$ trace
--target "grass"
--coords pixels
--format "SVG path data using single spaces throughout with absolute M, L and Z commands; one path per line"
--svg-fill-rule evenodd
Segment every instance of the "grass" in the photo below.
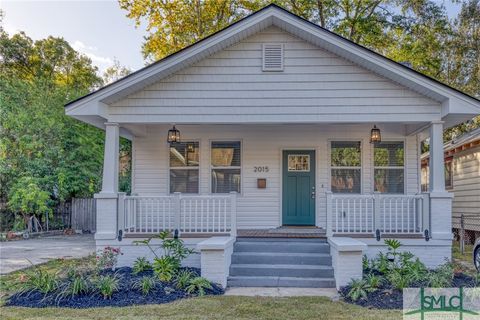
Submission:
M 1 320 L 20 319 L 34 319 L 38 320 L 57 319 L 91 319 L 96 320 L 105 319 L 133 319 L 137 320 L 148 319 L 217 319 L 225 320 L 234 319 L 270 319 L 274 320 L 281 319 L 356 319 L 360 320 L 367 319 L 402 319 L 401 311 L 373 310 L 341 302 L 334 302 L 327 298 L 321 297 L 291 297 L 287 298 L 271 297 L 256 297 L 209 296 L 180 300 L 169 304 L 153 305 L 145 305 L 117 308 L 74 309 L 64 308 L 50 308 L 36 309 L 0 306 L 0 316 Z M 92 263 L 93 256 L 82 259 L 62 259 L 52 260 L 37 267 L 47 271 L 63 273 L 70 267 L 76 267 L 80 268 Z M 18 271 L 7 275 L 0 276 L 0 295 L 3 301 L 18 288 L 17 282 L 25 271 Z
M 137 320 L 146 319 L 219 319 L 223 320 L 236 319 L 270 319 L 274 320 L 283 319 L 355 319 L 361 320 L 365 319 L 401 319 L 402 315 L 400 311 L 373 310 L 352 305 L 341 302 L 332 302 L 328 298 L 316 297 L 277 298 L 257 297 L 246 297 L 218 296 L 216 297 L 206 297 L 187 299 L 167 304 L 114 308 L 79 309 L 51 308 L 42 309 L 37 312 L 27 308 L 1 307 L 0 312 L 2 319 L 35 319 L 39 320 L 54 319 L 92 319 L 96 320 L 105 319 L 133 319 Z
M 456 266 L 464 272 L 468 274 L 475 274 L 476 270 L 473 264 L 473 245 L 465 245 L 464 255 L 462 254 L 460 248 L 460 244 L 458 241 L 454 241 L 452 245 L 452 257 Z

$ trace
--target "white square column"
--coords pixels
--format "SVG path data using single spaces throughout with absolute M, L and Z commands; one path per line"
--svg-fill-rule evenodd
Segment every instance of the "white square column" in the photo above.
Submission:
M 436 121 L 431 123 L 430 130 L 430 148 L 429 169 L 430 173 L 429 178 L 430 200 L 430 223 L 431 229 L 430 231 L 432 239 L 439 240 L 444 240 L 451 241 L 452 237 L 452 201 L 453 195 L 445 190 L 444 154 L 443 145 L 443 121 Z
M 96 207 L 96 230 L 95 239 L 100 240 L 113 240 L 117 237 L 118 211 L 119 157 L 119 127 L 118 123 L 109 123 L 105 123 L 106 128 L 105 141 L 105 147 L 103 171 L 102 188 L 101 192 L 94 195 L 97 200 Z

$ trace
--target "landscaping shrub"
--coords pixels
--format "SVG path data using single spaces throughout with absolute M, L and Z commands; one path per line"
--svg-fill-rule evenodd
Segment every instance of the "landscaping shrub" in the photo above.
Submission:
M 150 262 L 144 257 L 138 257 L 134 262 L 132 271 L 134 275 L 147 271 L 152 270 L 152 266 Z
M 205 294 L 205 290 L 208 289 L 212 289 L 212 286 L 210 282 L 206 279 L 202 277 L 196 277 L 192 279 L 191 279 L 188 284 L 186 288 L 186 290 L 189 294 L 193 294 L 196 293 L 200 296 L 206 295 Z
M 163 231 L 156 236 L 142 241 L 136 241 L 135 245 L 146 245 L 155 257 L 152 267 L 154 272 L 159 278 L 162 281 L 168 282 L 174 280 L 180 269 L 182 260 L 195 251 L 186 247 L 181 239 L 175 238 L 171 238 L 171 233 L 167 231 Z M 163 249 L 163 255 L 159 256 L 151 245 L 151 239 L 160 239 L 161 241 L 160 247 Z
M 350 290 L 348 293 L 348 297 L 349 297 L 354 301 L 356 301 L 361 298 L 362 299 L 367 299 L 368 292 L 369 292 L 373 291 L 372 287 L 368 284 L 366 280 L 362 279 L 360 280 L 352 280 L 350 284 Z
M 161 281 L 170 282 L 178 272 L 178 271 L 180 267 L 176 261 L 170 257 L 165 256 L 158 258 L 154 258 L 153 269 L 154 273 Z
M 57 289 L 58 281 L 58 275 L 45 271 L 40 268 L 35 266 L 32 271 L 27 272 L 25 277 L 23 277 L 23 281 L 20 287 L 21 287 L 20 291 L 25 294 L 28 294 L 34 291 L 37 291 L 43 294 L 47 294 Z
M 114 270 L 116 266 L 118 259 L 118 255 L 122 254 L 119 248 L 115 248 L 108 246 L 102 250 L 97 253 L 97 267 L 101 270 L 105 269 L 109 269 Z
M 413 254 L 409 252 L 400 252 L 401 244 L 398 240 L 388 239 L 384 241 L 387 246 L 387 253 L 380 252 L 375 258 L 371 260 L 364 256 L 362 262 L 364 274 L 363 278 L 358 280 L 352 280 L 349 285 L 341 289 L 341 294 L 349 301 L 364 306 L 371 306 L 383 308 L 402 308 L 402 289 L 409 287 L 438 287 L 465 286 L 474 286 L 478 285 L 478 280 L 463 274 L 456 275 L 452 264 L 448 261 L 434 270 L 428 270 L 426 266 Z
M 103 297 L 104 299 L 111 298 L 114 292 L 118 291 L 119 285 L 119 278 L 117 274 L 112 274 L 114 275 L 102 275 L 98 277 L 99 278 L 95 280 L 95 286 L 98 291 Z
M 69 296 L 72 297 L 88 293 L 93 291 L 93 287 L 88 275 L 85 273 L 74 269 L 70 269 L 67 275 L 67 278 L 60 282 L 58 289 L 57 299 L 61 299 L 65 298 Z
M 188 285 L 194 276 L 194 275 L 191 271 L 187 270 L 182 270 L 184 271 L 179 272 L 175 280 L 175 285 L 177 289 L 185 289 Z
M 133 282 L 133 288 L 141 291 L 143 295 L 147 295 L 157 286 L 158 282 L 157 278 L 153 276 L 145 276 Z

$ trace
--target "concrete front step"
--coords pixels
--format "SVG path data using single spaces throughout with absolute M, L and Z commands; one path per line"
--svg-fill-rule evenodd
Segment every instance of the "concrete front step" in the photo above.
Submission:
M 335 288 L 335 281 L 333 277 L 327 277 L 323 278 L 315 277 L 311 278 L 289 277 L 263 276 L 230 276 L 228 279 L 228 286 L 231 287 L 293 287 L 316 288 Z
M 230 275 L 235 276 L 267 276 L 290 277 L 333 277 L 333 269 L 331 266 L 311 265 L 283 264 L 232 264 L 230 267 Z
M 237 241 L 234 246 L 234 252 L 260 252 L 283 253 L 330 253 L 330 248 L 328 244 L 323 242 L 297 241 L 271 241 L 267 242 L 247 241 Z
M 238 242 L 279 242 L 283 243 L 288 242 L 300 242 L 305 243 L 303 242 L 323 243 L 327 243 L 327 239 L 325 238 L 299 238 L 271 237 L 265 238 L 257 237 L 237 237 L 236 240 Z
M 232 264 L 287 264 L 310 265 L 324 265 L 331 266 L 331 256 L 326 253 L 304 253 L 288 252 L 284 253 L 280 252 L 234 252 L 232 256 Z

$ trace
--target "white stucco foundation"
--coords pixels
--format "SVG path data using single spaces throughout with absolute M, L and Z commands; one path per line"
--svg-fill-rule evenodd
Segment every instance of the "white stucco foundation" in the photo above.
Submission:
M 332 265 L 334 269 L 335 280 L 337 289 L 348 284 L 353 279 L 361 279 L 363 274 L 362 263 L 363 252 L 367 250 L 367 245 L 364 243 L 355 239 L 346 237 L 333 237 L 328 239 L 330 246 L 330 250 L 332 258 Z

